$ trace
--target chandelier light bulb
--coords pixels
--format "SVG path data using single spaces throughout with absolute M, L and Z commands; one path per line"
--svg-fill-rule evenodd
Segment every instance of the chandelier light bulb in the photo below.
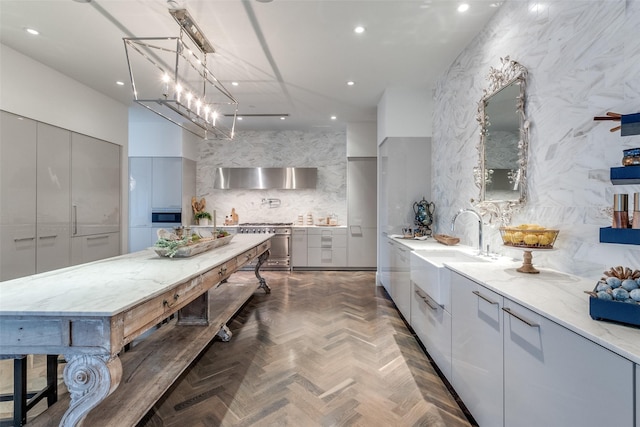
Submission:
M 182 86 L 178 83 L 175 88 L 176 97 L 176 101 L 179 102 L 180 102 L 181 95 L 182 91 Z
M 187 109 L 191 110 L 191 103 L 193 96 L 194 95 L 190 92 L 189 91 L 186 95 L 187 101 Z
M 207 122 L 209 118 L 210 106 L 208 105 L 206 105 L 204 109 L 205 115 L 204 119 L 206 123 Z
M 216 126 L 216 122 L 218 115 L 217 111 L 214 110 L 212 114 L 212 122 L 213 126 Z
M 200 109 L 202 105 L 202 101 L 200 99 L 196 99 L 196 114 L 199 115 L 200 115 Z
M 169 90 L 169 83 L 170 79 L 169 75 L 165 73 L 162 78 L 163 86 L 163 91 L 162 93 L 164 97 L 167 97 Z

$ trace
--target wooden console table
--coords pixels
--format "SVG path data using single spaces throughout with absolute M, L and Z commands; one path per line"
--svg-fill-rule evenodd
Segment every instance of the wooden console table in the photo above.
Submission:
M 171 259 L 158 257 L 152 249 L 0 283 L 0 355 L 25 354 L 63 354 L 67 362 L 64 372 L 64 381 L 69 391 L 70 402 L 59 422 L 60 426 L 80 426 L 88 415 L 116 389 L 125 376 L 123 388 L 135 389 L 131 380 L 137 372 L 127 372 L 128 367 L 135 370 L 145 363 L 151 366 L 181 360 L 186 356 L 192 361 L 197 355 L 184 355 L 185 349 L 192 349 L 189 343 L 196 342 L 201 350 L 216 334 L 227 340 L 231 337 L 225 323 L 233 313 L 219 316 L 219 310 L 224 311 L 229 302 L 224 300 L 235 287 L 220 285 L 243 265 L 257 258 L 256 275 L 262 288 L 268 293 L 270 289 L 259 273 L 259 268 L 268 257 L 271 235 L 236 235 L 229 244 L 190 258 Z M 123 347 L 176 312 L 176 323 L 153 333 L 158 337 L 118 357 Z M 155 372 L 170 379 L 150 389 L 148 407 L 158 398 L 189 364 L 179 363 L 169 369 L 171 374 Z M 52 425 L 54 417 L 36 418 L 34 425 Z M 256 288 L 242 291 L 246 301 Z M 62 401 L 48 410 L 43 415 L 55 408 L 59 412 Z M 126 408 L 119 407 L 124 410 L 117 419 L 122 423 Z M 121 401 L 126 402 L 130 396 L 121 396 Z M 222 306 L 214 307 L 218 298 Z M 154 382 L 153 373 L 147 381 Z

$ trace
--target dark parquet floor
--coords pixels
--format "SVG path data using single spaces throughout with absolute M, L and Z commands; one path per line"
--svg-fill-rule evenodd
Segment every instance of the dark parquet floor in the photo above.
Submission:
M 454 427 L 470 425 L 460 408 L 434 370 L 426 356 L 382 288 L 376 286 L 374 272 L 264 272 L 264 276 L 273 290 L 268 295 L 259 289 L 228 326 L 234 334 L 230 342 L 214 341 L 202 355 L 144 419 L 138 427 L 261 426 L 294 426 L 299 427 L 330 426 L 441 426 Z M 256 280 L 251 272 L 238 272 L 231 278 L 235 281 Z

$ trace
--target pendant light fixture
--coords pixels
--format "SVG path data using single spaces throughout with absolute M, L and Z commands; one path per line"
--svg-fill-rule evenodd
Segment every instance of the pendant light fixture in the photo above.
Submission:
M 135 102 L 154 112 L 190 132 L 204 139 L 233 139 L 238 106 L 238 102 L 207 67 L 207 55 L 216 51 L 186 9 L 170 9 L 169 13 L 173 16 L 180 29 L 179 37 L 123 38 Z

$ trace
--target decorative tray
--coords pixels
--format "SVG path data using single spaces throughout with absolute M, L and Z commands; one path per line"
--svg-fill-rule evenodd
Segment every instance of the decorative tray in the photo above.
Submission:
M 433 236 L 435 240 L 442 244 L 446 245 L 451 246 L 455 245 L 459 243 L 460 239 L 456 237 L 443 234 L 436 234 Z
M 187 243 L 189 244 L 182 243 L 174 253 L 171 248 L 154 246 L 153 249 L 160 257 L 183 258 L 190 257 L 227 244 L 232 240 L 235 234 L 231 234 L 224 237 L 213 239 L 214 238 L 201 239 L 195 243 Z

